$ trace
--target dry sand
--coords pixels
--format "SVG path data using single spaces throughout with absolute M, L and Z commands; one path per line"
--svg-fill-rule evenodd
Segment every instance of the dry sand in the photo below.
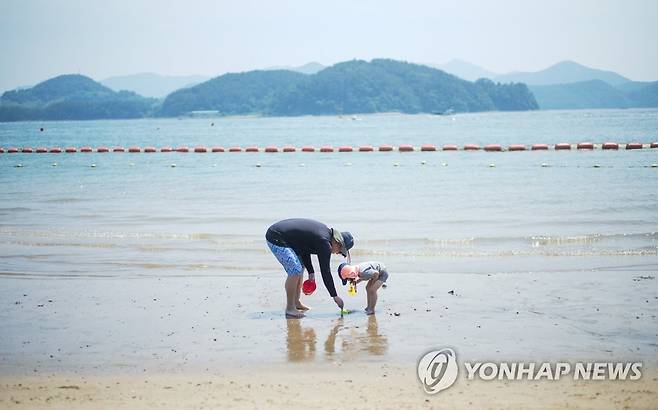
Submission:
M 177 409 L 232 408 L 288 409 L 293 408 L 429 408 L 526 409 L 530 408 L 553 409 L 655 409 L 658 405 L 658 379 L 654 368 L 637 381 L 577 381 L 563 379 L 559 381 L 470 381 L 460 378 L 452 387 L 435 395 L 425 394 L 416 378 L 414 365 L 364 364 L 344 365 L 303 365 L 295 364 L 234 370 L 231 376 L 208 376 L 196 374 L 124 376 L 72 376 L 0 378 L 0 407 L 10 409 L 44 408 L 53 409 L 173 408 Z

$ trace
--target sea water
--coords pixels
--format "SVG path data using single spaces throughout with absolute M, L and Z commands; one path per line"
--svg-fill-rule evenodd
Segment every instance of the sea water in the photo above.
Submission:
M 0 274 L 7 276 L 93 276 L 128 277 L 216 275 L 281 275 L 280 268 L 265 246 L 264 234 L 270 224 L 292 216 L 314 218 L 338 229 L 351 231 L 355 237 L 354 260 L 381 259 L 394 273 L 473 273 L 608 270 L 635 265 L 640 272 L 655 272 L 658 265 L 658 169 L 658 149 L 624 150 L 615 151 L 438 152 L 266 153 L 148 153 L 0 154 Z M 522 144 L 571 142 L 652 142 L 658 140 L 658 110 L 598 110 L 463 114 L 448 116 L 388 114 L 338 117 L 163 119 L 0 123 L 0 147 L 134 146 L 229 146 L 339 145 L 422 144 Z

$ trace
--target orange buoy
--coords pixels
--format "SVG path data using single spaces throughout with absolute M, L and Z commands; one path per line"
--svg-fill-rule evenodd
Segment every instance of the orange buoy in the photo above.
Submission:
M 410 152 L 414 151 L 414 149 L 412 145 L 407 144 L 403 144 L 398 147 L 398 151 L 401 152 Z
M 571 150 L 571 144 L 569 143 L 558 143 L 557 145 L 556 143 L 554 149 L 557 150 Z
M 168 153 L 174 151 L 174 149 L 170 146 L 164 146 L 160 148 L 160 152 Z
M 513 144 L 508 146 L 508 151 L 524 151 L 526 150 L 526 146 L 522 144 Z
M 198 146 L 194 148 L 194 152 L 197 153 L 206 153 L 208 151 L 206 147 L 202 146 Z
M 21 152 L 24 153 L 33 153 L 33 149 L 30 147 L 25 147 L 21 149 Z
M 594 148 L 594 144 L 590 142 L 582 142 L 577 144 L 577 149 L 582 150 L 591 150 Z
M 431 144 L 425 144 L 421 145 L 421 151 L 436 151 L 436 146 Z
M 238 146 L 234 146 L 229 148 L 229 152 L 241 152 L 242 150 L 242 148 Z
M 219 146 L 215 146 L 211 148 L 211 152 L 215 153 L 224 152 L 226 152 L 225 151 L 224 147 Z
M 284 146 L 282 150 L 284 152 L 296 152 L 296 148 L 293 146 L 292 146 L 286 145 L 288 146 Z
M 19 152 L 18 148 L 13 147 L 9 147 L 7 150 L 7 153 L 17 153 Z
M 653 142 L 650 144 L 650 148 L 658 148 L 658 142 Z
M 144 152 L 147 153 L 153 153 L 157 152 L 157 150 L 156 148 L 151 146 L 148 146 L 144 148 Z
M 617 143 L 611 142 L 606 142 L 602 144 L 602 149 L 605 150 L 618 150 L 619 146 Z
M 274 146 L 267 146 L 264 151 L 267 153 L 275 153 L 279 152 L 279 151 L 278 147 Z
M 331 146 L 323 146 L 320 148 L 320 152 L 334 152 L 334 148 Z
M 85 146 L 80 148 L 80 152 L 86 153 L 90 153 L 94 151 L 93 150 L 90 146 Z
M 73 153 L 77 152 L 77 149 L 74 147 L 67 147 L 65 150 L 66 153 Z
M 113 152 L 125 152 L 125 149 L 122 147 L 118 146 L 113 148 Z
M 248 146 L 250 147 L 246 147 L 245 152 L 257 152 L 259 151 L 258 147 L 254 146 Z
M 61 153 L 62 151 L 62 149 L 58 147 L 54 147 L 49 150 L 50 153 Z
M 491 152 L 498 152 L 502 151 L 502 146 L 498 144 L 489 144 L 484 146 L 484 151 Z
M 465 145 L 464 146 L 464 150 L 467 151 L 473 151 L 478 150 L 480 149 L 479 145 L 473 144 L 467 144 Z
M 641 149 L 643 148 L 643 144 L 641 143 L 629 143 L 625 145 L 627 150 L 637 149 Z
M 180 147 L 176 148 L 176 152 L 184 153 L 188 153 L 189 151 L 189 147 L 185 146 L 178 146 Z
M 379 151 L 382 152 L 388 152 L 393 151 L 393 147 L 390 145 L 386 144 L 384 145 L 380 145 L 379 147 Z
M 442 148 L 443 151 L 457 151 L 458 149 L 457 145 L 449 144 L 444 144 Z
M 104 146 L 102 146 L 97 148 L 96 152 L 101 153 L 107 153 L 109 152 L 109 148 Z
M 352 152 L 353 150 L 354 149 L 350 146 L 340 146 L 338 149 L 339 152 Z
M 131 146 L 133 147 L 129 147 L 128 150 L 129 153 L 139 153 L 141 152 L 141 148 L 137 146 Z
M 533 144 L 531 148 L 531 150 L 548 150 L 549 148 L 548 144 Z
M 371 146 L 369 145 L 359 146 L 359 152 L 370 152 L 374 151 L 374 148 Z
M 311 146 L 305 146 L 302 148 L 302 152 L 315 152 L 315 148 Z
M 49 150 L 45 147 L 37 147 L 36 149 L 36 153 L 47 153 L 48 151 Z

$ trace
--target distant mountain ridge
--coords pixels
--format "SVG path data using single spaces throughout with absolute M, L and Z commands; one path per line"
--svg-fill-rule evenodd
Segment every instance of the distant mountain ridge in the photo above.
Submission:
M 630 81 L 629 79 L 611 71 L 600 70 L 587 67 L 572 61 L 562 61 L 541 71 L 533 72 L 521 72 L 498 75 L 492 79 L 500 82 L 522 82 L 528 85 L 547 85 L 562 84 L 594 80 L 600 80 L 614 86 L 622 84 Z
M 430 65 L 431 67 L 436 68 L 466 80 L 470 81 L 474 81 L 481 78 L 485 78 L 492 79 L 499 75 L 495 73 L 479 66 L 459 59 L 455 59 L 446 63 L 438 65 L 434 64 Z
M 135 118 L 141 118 L 151 114 L 158 100 L 142 97 L 132 92 L 126 91 L 116 92 L 83 75 L 71 74 L 56 77 L 40 83 L 29 89 L 14 90 L 5 92 L 0 98 L 0 121 L 86 119 Z
M 486 79 L 473 83 L 430 67 L 393 60 L 375 59 L 370 62 L 355 60 L 336 64 L 310 76 L 285 70 L 259 71 L 223 75 L 196 86 L 172 93 L 164 101 L 159 116 L 176 116 L 195 111 L 215 110 L 225 115 L 252 114 L 289 116 L 294 115 L 315 115 L 390 112 L 416 113 L 425 112 L 442 112 L 450 109 L 460 112 L 500 110 L 528 110 L 537 109 L 537 103 L 525 84 L 500 85 Z
M 208 80 L 211 77 L 198 75 L 176 76 L 161 75 L 154 73 L 140 73 L 132 75 L 113 76 L 99 82 L 115 91 L 127 90 L 135 92 L 143 96 L 155 98 L 163 98 L 170 93 L 178 89 L 192 86 Z
M 320 71 L 327 67 L 317 62 L 311 62 L 300 66 L 279 66 L 269 67 L 264 70 L 285 70 L 297 72 L 310 75 L 315 74 Z

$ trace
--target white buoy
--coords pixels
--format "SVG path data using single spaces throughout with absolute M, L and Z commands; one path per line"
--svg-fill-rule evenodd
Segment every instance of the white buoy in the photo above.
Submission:
M 652 164 L 651 163 L 651 168 L 658 168 L 658 164 L 654 164 L 656 163 Z
M 600 168 L 600 165 L 598 164 L 594 164 L 593 167 L 596 168 Z
M 129 166 L 131 166 L 131 167 L 135 165 L 135 164 L 131 162 L 130 164 L 129 162 Z
M 421 165 L 425 165 L 426 163 L 425 159 L 424 161 L 423 159 L 421 162 Z
M 449 165 L 446 163 L 442 163 L 442 166 L 446 167 Z
M 399 167 L 400 164 L 396 162 L 396 163 L 393 164 L 394 167 Z
M 52 164 L 53 167 L 57 167 L 58 166 L 58 162 L 57 164 L 56 162 Z
M 170 167 L 175 168 L 176 166 L 176 164 L 171 164 Z
M 305 165 L 306 164 L 302 163 L 298 165 L 301 167 L 305 167 Z
M 345 162 L 345 166 L 350 166 L 353 164 L 351 162 L 347 162 L 346 164 Z
M 20 168 L 24 166 L 20 163 L 18 164 L 16 164 L 15 167 Z
M 549 164 L 545 163 L 543 163 L 542 162 L 541 167 L 549 167 Z
M 90 167 L 92 168 L 96 168 L 96 164 L 91 164 Z
M 494 163 L 492 163 L 488 165 L 490 166 L 488 167 L 492 168 L 496 166 Z
M 259 163 L 258 163 L 254 166 L 259 167 L 263 166 Z

